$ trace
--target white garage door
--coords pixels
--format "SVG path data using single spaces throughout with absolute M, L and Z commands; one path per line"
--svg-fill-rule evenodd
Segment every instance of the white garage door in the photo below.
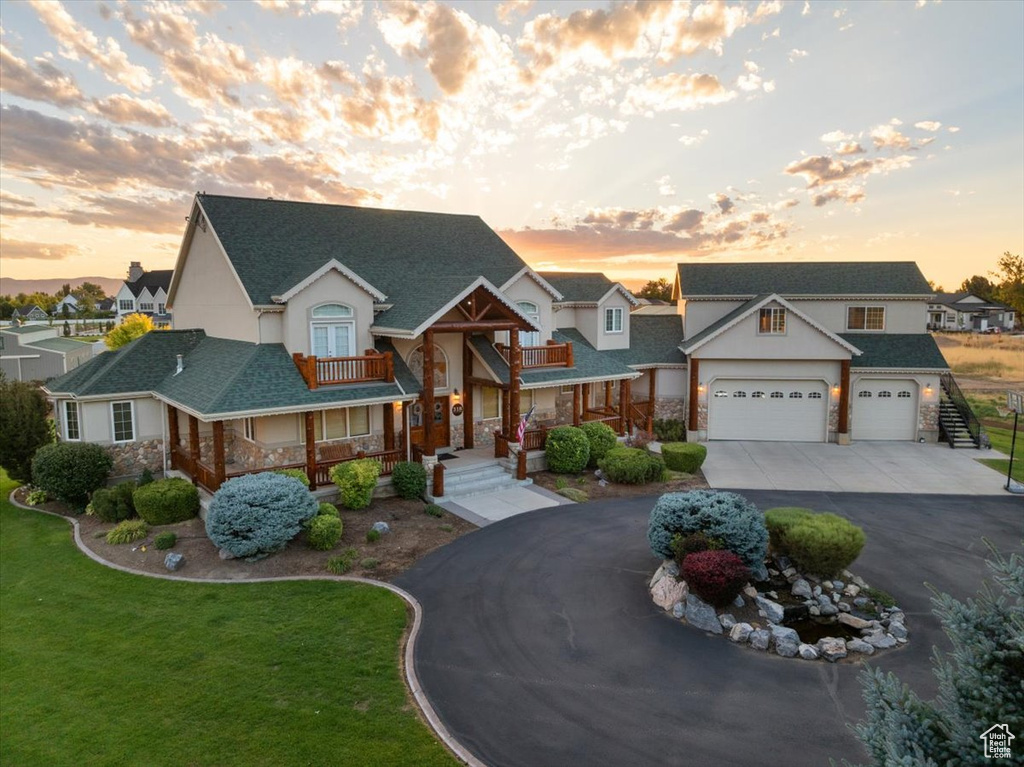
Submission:
M 916 435 L 917 415 L 917 383 L 910 379 L 862 379 L 854 383 L 851 431 L 853 440 L 914 440 Z
M 823 442 L 827 436 L 828 393 L 826 384 L 820 381 L 727 379 L 714 381 L 708 393 L 709 412 L 708 419 L 708 438 L 718 440 L 800 441 Z

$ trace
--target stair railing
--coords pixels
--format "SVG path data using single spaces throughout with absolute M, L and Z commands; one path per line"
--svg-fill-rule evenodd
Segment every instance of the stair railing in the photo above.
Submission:
M 942 373 L 939 378 L 943 390 L 963 420 L 970 436 L 976 447 L 980 447 L 981 441 L 981 424 L 951 373 Z M 947 432 L 947 439 L 953 446 L 953 435 Z

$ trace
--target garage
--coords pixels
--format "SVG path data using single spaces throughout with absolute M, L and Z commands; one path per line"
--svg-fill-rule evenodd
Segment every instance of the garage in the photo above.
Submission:
M 912 440 L 916 439 L 917 415 L 918 411 L 917 402 L 918 383 L 912 379 L 859 379 L 854 383 L 851 431 L 852 439 L 867 441 L 898 440 Z
M 828 387 L 823 381 L 805 380 L 719 379 L 713 382 L 708 393 L 708 440 L 742 440 L 823 442 L 827 439 L 828 399 Z

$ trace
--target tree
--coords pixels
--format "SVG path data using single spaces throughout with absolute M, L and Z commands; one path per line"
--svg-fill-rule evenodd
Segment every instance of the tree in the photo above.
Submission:
M 70 337 L 71 333 L 69 322 L 66 319 L 63 324 L 63 336 Z
M 122 323 L 113 328 L 105 337 L 105 342 L 109 349 L 115 350 L 155 329 L 151 317 L 136 313 L 127 316 Z
M 25 482 L 31 481 L 31 463 L 37 449 L 51 442 L 52 438 L 47 417 L 47 403 L 39 389 L 32 384 L 8 379 L 0 371 L 0 402 L 4 403 L 0 409 L 0 464 L 12 478 Z
M 989 545 L 993 559 L 987 563 L 999 592 L 986 583 L 976 598 L 963 603 L 946 594 L 934 592 L 933 609 L 952 644 L 952 652 L 933 654 L 933 671 L 938 683 L 939 694 L 931 701 L 922 700 L 892 673 L 886 674 L 875 668 L 862 674 L 868 717 L 854 728 L 872 756 L 872 765 L 964 765 L 981 763 L 980 735 L 995 724 L 1007 724 L 1011 732 L 1024 733 L 1024 600 L 1024 558 L 1014 553 L 1007 562 Z
M 992 300 L 994 297 L 996 286 L 984 276 L 974 275 L 968 279 L 964 280 L 959 289 L 960 292 L 971 293 L 987 301 Z
M 1002 279 L 996 288 L 994 298 L 999 301 L 1014 309 L 1019 323 L 1024 315 L 1024 258 L 1020 255 L 1013 255 L 1007 250 L 996 264 L 1001 272 L 992 274 Z
M 71 288 L 70 283 L 64 283 L 61 288 L 57 291 L 56 296 L 59 299 L 63 298 L 71 293 Z
M 672 286 L 665 277 L 657 280 L 649 280 L 636 295 L 639 297 L 666 301 L 670 301 L 672 296 Z
M 928 280 L 927 282 L 931 290 L 936 293 L 944 293 L 945 291 L 942 285 L 936 285 L 936 283 L 932 280 Z

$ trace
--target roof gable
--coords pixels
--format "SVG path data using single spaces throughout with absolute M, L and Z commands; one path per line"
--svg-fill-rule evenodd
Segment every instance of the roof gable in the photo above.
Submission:
M 166 270 L 157 270 L 146 272 L 136 281 L 124 283 L 133 296 L 138 297 L 146 291 L 151 295 L 155 295 L 157 291 L 162 288 L 166 294 L 170 286 L 172 279 L 174 270 L 170 269 Z
M 562 295 L 561 303 L 568 304 L 599 304 L 606 300 L 612 293 L 619 291 L 633 307 L 639 305 L 637 299 L 620 283 L 614 282 L 601 272 L 543 272 L 539 275 L 552 284 Z
M 678 265 L 677 278 L 681 297 L 749 297 L 771 293 L 789 297 L 800 296 L 867 296 L 898 295 L 931 296 L 933 292 L 915 262 L 788 262 L 784 263 L 684 263 Z
M 270 297 L 276 302 L 286 302 L 329 272 L 334 270 L 366 292 L 378 302 L 382 302 L 388 297 L 335 259 L 333 259 L 312 273 L 306 276 L 280 295 Z

